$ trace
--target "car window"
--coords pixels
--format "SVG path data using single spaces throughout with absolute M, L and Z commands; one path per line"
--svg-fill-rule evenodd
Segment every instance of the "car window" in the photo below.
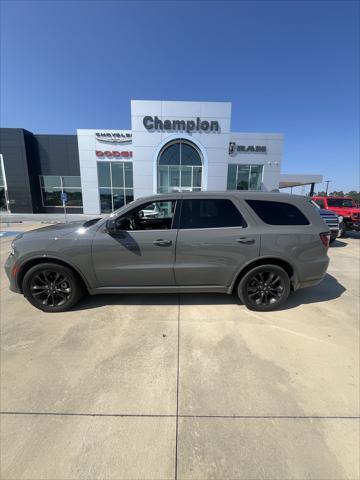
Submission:
M 314 200 L 319 207 L 321 208 L 325 208 L 325 203 L 323 199 L 317 199 L 315 200 Z
M 295 206 L 287 203 L 281 202 L 258 200 L 247 200 L 247 202 L 250 206 L 260 218 L 264 222 L 271 225 L 309 225 L 309 221 L 299 209 Z
M 232 227 L 244 227 L 246 224 L 241 214 L 232 201 L 225 199 L 186 199 L 182 201 L 180 225 L 181 229 L 221 228 Z
M 327 201 L 329 207 L 336 207 L 340 208 L 343 207 L 356 207 L 356 204 L 351 199 L 337 198 L 328 198 Z
M 125 230 L 129 231 L 134 230 L 158 230 L 171 229 L 173 221 L 175 209 L 176 201 L 172 200 L 173 201 L 167 201 L 149 202 L 140 206 L 121 217 L 117 220 L 116 225 L 119 230 Z

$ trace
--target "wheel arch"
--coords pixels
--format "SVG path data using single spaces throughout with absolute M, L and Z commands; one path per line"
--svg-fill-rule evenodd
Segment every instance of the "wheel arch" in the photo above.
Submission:
M 22 283 L 25 275 L 28 270 L 34 266 L 44 263 L 52 263 L 67 267 L 71 269 L 77 276 L 87 290 L 88 292 L 90 288 L 85 277 L 81 271 L 76 267 L 72 263 L 65 260 L 54 257 L 43 256 L 39 257 L 31 258 L 24 262 L 20 267 L 17 274 L 16 279 L 17 286 L 21 293 L 23 293 Z
M 268 256 L 270 257 L 263 257 L 255 259 L 244 266 L 237 272 L 229 288 L 229 293 L 233 293 L 236 289 L 241 279 L 247 272 L 256 267 L 263 265 L 275 265 L 281 267 L 285 270 L 288 275 L 290 280 L 291 288 L 294 288 L 294 285 L 297 281 L 297 275 L 296 270 L 292 264 L 286 260 L 276 257 Z

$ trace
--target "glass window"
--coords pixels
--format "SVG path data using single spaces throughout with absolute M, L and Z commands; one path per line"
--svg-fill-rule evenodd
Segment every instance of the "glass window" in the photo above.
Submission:
M 188 199 L 182 201 L 180 227 L 182 229 L 215 228 L 238 227 L 242 227 L 246 226 L 241 214 L 232 201 L 225 199 L 196 199 L 192 200 Z
M 164 230 L 171 229 L 175 210 L 176 201 L 172 200 L 173 201 L 150 202 L 152 203 L 143 204 L 117 220 L 117 225 L 120 230 Z
M 113 162 L 115 163 L 111 163 L 112 187 L 115 188 L 120 187 L 124 187 L 124 167 L 123 163 L 117 163 Z
M 2 167 L 0 164 L 0 187 L 4 187 L 5 185 L 4 178 L 3 174 Z
M 181 164 L 184 165 L 198 166 L 202 166 L 202 162 L 199 154 L 197 150 L 192 146 L 187 143 L 183 142 L 181 142 Z
M 250 168 L 249 189 L 250 190 L 259 190 L 261 189 L 262 169 L 262 165 L 251 165 Z
M 249 166 L 245 166 L 239 165 L 238 167 L 237 178 L 237 182 L 236 189 L 239 190 L 248 190 L 249 188 L 249 174 L 250 170 Z
M 61 198 L 61 193 L 65 192 L 67 195 L 66 207 L 82 207 L 82 196 L 81 181 L 79 176 L 39 176 L 43 207 L 62 207 L 63 205 Z
M 64 188 L 64 190 L 63 190 L 67 195 L 67 199 L 66 206 L 69 207 L 82 207 L 82 194 L 81 189 L 72 189 Z
M 79 176 L 64 176 L 63 178 L 62 176 L 63 186 L 65 188 L 81 188 L 81 181 Z
M 179 165 L 180 163 L 180 143 L 175 143 L 165 148 L 161 154 L 159 160 L 159 165 Z
M 229 164 L 228 167 L 227 190 L 236 190 L 236 183 L 237 169 L 237 165 L 231 164 Z
M 325 203 L 323 199 L 316 199 L 315 202 L 320 208 L 325 208 Z
M 122 162 L 120 161 L 114 162 L 98 161 L 98 173 L 100 196 L 100 203 L 101 213 L 108 213 L 118 209 L 130 202 L 133 201 L 133 166 L 131 162 Z
M 247 202 L 260 218 L 264 222 L 271 225 L 309 225 L 309 222 L 302 212 L 295 206 L 287 203 L 271 201 L 257 200 L 247 200 Z
M 125 181 L 125 187 L 129 188 L 133 188 L 133 165 L 130 163 L 124 163 Z
M 328 207 L 339 207 L 337 208 L 344 207 L 356 207 L 356 206 L 355 202 L 351 199 L 343 198 L 327 198 L 327 201 Z
M 252 165 L 232 164 L 228 164 L 228 169 L 227 190 L 261 190 L 262 173 L 263 169 L 263 165 Z
M 41 186 L 45 188 L 61 188 L 61 177 L 59 176 L 41 176 L 40 178 Z
M 111 162 L 98 162 L 98 175 L 99 187 L 111 187 L 110 163 Z
M 200 154 L 196 148 L 188 142 L 183 140 L 179 140 L 164 147 L 159 157 L 158 164 L 158 192 L 162 193 L 175 191 L 190 190 L 201 190 L 202 166 L 202 160 Z
M 100 199 L 101 213 L 110 213 L 113 211 L 112 204 L 112 193 L 111 188 L 101 188 L 99 189 L 100 193 Z
M 47 206 L 51 207 L 62 206 L 61 193 L 61 189 L 53 189 L 47 188 L 49 189 L 43 189 L 42 194 L 43 202 L 43 206 Z

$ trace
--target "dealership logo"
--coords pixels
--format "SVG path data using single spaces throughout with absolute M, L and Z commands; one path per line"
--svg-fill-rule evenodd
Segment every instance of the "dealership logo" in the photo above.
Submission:
M 243 145 L 238 145 L 234 142 L 230 142 L 229 145 L 229 155 L 233 155 L 237 153 L 266 153 L 267 151 L 267 147 L 265 146 Z
M 145 128 L 149 131 L 159 130 L 161 131 L 165 130 L 170 131 L 185 131 L 188 133 L 195 131 L 201 131 L 220 132 L 219 122 L 215 120 L 213 121 L 202 120 L 198 117 L 194 120 L 160 120 L 158 117 L 146 116 L 143 119 L 143 124 Z
M 114 132 L 96 132 L 95 135 L 96 139 L 101 142 L 118 144 L 129 143 L 132 141 L 132 134 L 130 133 Z
M 108 157 L 117 157 L 128 158 L 132 158 L 132 151 L 106 151 L 96 150 L 96 156 L 101 158 Z

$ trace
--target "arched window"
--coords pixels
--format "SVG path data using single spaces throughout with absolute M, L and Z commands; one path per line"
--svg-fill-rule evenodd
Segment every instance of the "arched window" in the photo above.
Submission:
M 158 193 L 164 193 L 182 191 L 200 191 L 202 186 L 202 160 L 200 152 L 190 141 L 182 140 L 176 140 L 170 143 L 166 144 L 160 152 L 158 159 Z

